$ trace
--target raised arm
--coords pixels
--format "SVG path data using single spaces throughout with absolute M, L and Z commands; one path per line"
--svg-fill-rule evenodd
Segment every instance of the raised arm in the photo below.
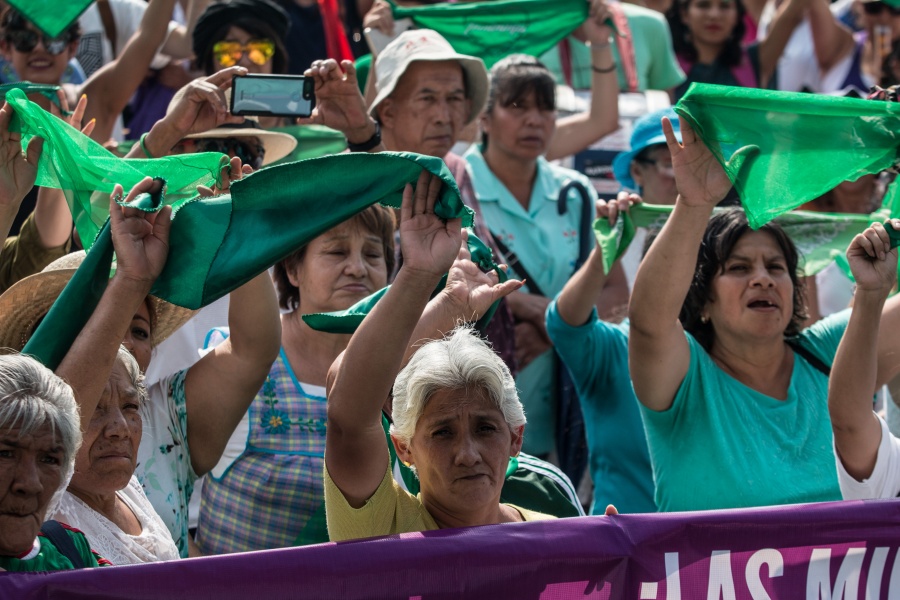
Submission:
M 442 181 L 423 171 L 414 193 L 409 185 L 404 191 L 401 213 L 400 233 L 404 262 L 391 288 L 354 333 L 342 357 L 329 372 L 328 412 L 325 461 L 330 476 L 351 506 L 359 508 L 371 497 L 384 477 L 389 458 L 385 435 L 381 425 L 381 408 L 392 387 L 414 330 L 434 288 L 442 276 L 451 266 L 459 251 L 461 241 L 460 220 L 442 221 L 432 212 Z
M 764 88 L 768 86 L 768 82 L 774 74 L 779 60 L 795 29 L 802 20 L 806 9 L 810 2 L 815 0 L 785 0 L 777 10 L 767 35 L 759 44 L 759 87 Z
M 884 226 L 877 223 L 853 239 L 847 251 L 847 256 L 857 287 L 850 319 L 835 357 L 829 381 L 828 404 L 832 422 L 835 446 L 842 464 L 849 475 L 861 481 L 870 477 L 875 466 L 881 439 L 881 424 L 871 408 L 877 373 L 877 346 L 871 342 L 879 336 L 882 308 L 897 279 L 897 248 L 890 249 L 890 238 Z M 900 220 L 894 220 L 886 225 L 900 230 Z
M 808 16 L 817 60 L 819 67 L 823 72 L 827 72 L 846 56 L 854 50 L 855 44 L 851 31 L 838 21 L 830 9 L 828 0 L 809 0 Z
M 161 50 L 165 54 L 174 58 L 190 58 L 193 56 L 192 39 L 192 34 L 197 21 L 200 16 L 212 0 L 188 0 L 188 7 L 186 13 L 186 21 L 185 25 L 179 25 L 172 30 L 166 38 Z
M 117 258 L 117 268 L 96 308 L 56 371 L 72 388 L 79 407 L 84 429 L 95 409 L 108 380 L 119 347 L 123 342 L 136 313 L 165 264 L 168 253 L 168 242 L 171 223 L 171 207 L 166 207 L 155 213 L 146 213 L 137 209 L 120 207 L 114 200 L 122 194 L 122 187 L 116 185 L 110 201 L 110 215 L 113 243 Z M 159 183 L 148 177 L 134 187 L 125 200 L 131 202 L 138 194 L 158 190 Z
M 558 120 L 556 131 L 550 142 L 547 154 L 548 160 L 566 157 L 579 152 L 598 140 L 619 128 L 618 103 L 618 81 L 616 67 L 611 48 L 611 29 L 605 23 L 610 16 L 610 12 L 604 0 L 592 0 L 589 15 L 577 33 L 588 41 L 591 47 L 591 66 L 592 70 L 590 107 L 588 112 L 569 116 Z
M 639 267 L 634 284 L 630 304 L 629 366 L 637 397 L 647 408 L 662 412 L 670 407 L 689 366 L 689 348 L 678 317 L 694 274 L 699 246 L 714 206 L 725 197 L 731 185 L 722 167 L 684 119 L 680 121 L 683 144 L 677 142 L 668 118 L 663 118 L 663 128 L 672 157 L 678 194 L 674 210 Z
M 89 97 L 90 102 L 86 116 L 95 119 L 97 124 L 91 137 L 101 143 L 106 142 L 111 136 L 116 118 L 121 113 L 144 78 L 153 58 L 164 41 L 173 11 L 175 0 L 150 0 L 138 30 L 126 45 L 121 54 L 114 60 L 102 67 L 85 82 L 81 91 Z
M 7 236 L 24 198 L 32 188 L 36 179 L 38 162 L 41 152 L 43 140 L 35 136 L 29 143 L 26 152 L 22 152 L 20 134 L 9 132 L 9 126 L 14 110 L 5 102 L 0 110 L 0 232 L 3 240 Z

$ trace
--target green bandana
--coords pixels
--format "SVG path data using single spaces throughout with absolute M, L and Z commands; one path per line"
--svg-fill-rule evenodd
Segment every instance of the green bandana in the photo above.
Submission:
M 679 116 L 686 119 L 723 166 L 738 192 L 752 227 L 757 228 L 777 216 L 825 193 L 844 181 L 880 172 L 894 165 L 900 145 L 900 103 L 712 85 L 693 84 L 675 108 Z
M 302 316 L 303 321 L 313 329 L 330 333 L 343 334 L 350 334 L 354 333 L 363 320 L 390 288 L 390 284 L 345 310 L 326 313 L 307 314 Z M 484 271 L 495 270 L 501 283 L 508 280 L 507 274 L 494 262 L 491 250 L 470 230 L 468 234 L 468 249 L 471 255 L 471 260 Z M 476 328 L 482 330 L 489 322 L 499 305 L 499 301 L 494 303 L 476 324 Z M 436 287 L 432 294 L 432 298 L 445 288 L 447 280 L 446 273 Z
M 0 100 L 5 100 L 7 95 L 11 90 L 16 89 L 22 90 L 27 95 L 40 94 L 48 99 L 60 109 L 60 112 L 67 116 L 71 115 L 71 111 L 63 111 L 61 106 L 59 97 L 57 93 L 61 88 L 60 86 L 47 84 L 35 84 L 28 82 L 15 82 L 0 85 Z
M 7 4 L 14 8 L 39 29 L 51 37 L 57 37 L 78 19 L 83 12 L 92 4 L 94 0 L 7 0 Z
M 869 215 L 854 214 L 822 213 L 806 211 L 794 211 L 780 215 L 775 220 L 786 232 L 795 244 L 799 253 L 803 272 L 808 276 L 816 274 L 845 253 L 852 239 L 874 222 L 884 222 L 888 217 L 888 210 L 884 208 Z M 625 253 L 637 227 L 659 230 L 666 221 L 674 207 L 668 206 L 640 204 L 631 208 L 629 212 L 618 219 L 615 226 L 611 227 L 606 219 L 597 219 L 594 223 L 595 235 L 603 255 L 604 272 L 609 273 L 613 263 Z M 887 228 L 894 247 L 900 244 L 900 232 Z
M 194 196 L 198 185 L 214 186 L 227 159 L 223 154 L 203 153 L 148 160 L 124 160 L 115 156 L 99 144 L 27 99 L 22 89 L 12 89 L 6 95 L 6 100 L 16 111 L 10 130 L 21 132 L 23 149 L 35 134 L 46 140 L 39 162 L 36 185 L 64 190 L 80 239 L 87 250 L 109 216 L 109 195 L 117 182 L 127 191 L 147 176 L 164 178 L 168 185 L 166 202 L 177 207 Z
M 488 68 L 503 58 L 514 53 L 523 53 L 535 56 L 540 56 L 582 24 L 588 15 L 588 3 L 584 0 L 498 0 L 450 4 L 444 3 L 414 7 L 394 7 L 393 12 L 395 19 L 411 17 L 419 27 L 433 29 L 442 35 L 458 53 L 480 57 Z
M 473 212 L 463 205 L 454 179 L 442 159 L 409 153 L 340 154 L 260 170 L 231 185 L 231 194 L 185 201 L 174 215 L 169 244 L 169 259 L 150 293 L 185 308 L 198 309 L 231 292 L 311 240 L 377 202 L 399 208 L 406 183 L 415 183 L 424 168 L 442 178 L 445 183 L 434 212 L 443 219 L 462 218 L 464 226 L 472 226 Z M 52 369 L 59 364 L 98 303 L 108 281 L 113 250 L 108 220 L 84 261 L 24 349 Z M 143 194 L 128 205 L 143 210 L 159 210 L 164 199 Z M 52 156 L 57 150 L 49 139 L 42 152 Z

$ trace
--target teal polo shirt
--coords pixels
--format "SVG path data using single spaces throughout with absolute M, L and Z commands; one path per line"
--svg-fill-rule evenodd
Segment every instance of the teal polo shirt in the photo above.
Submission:
M 581 208 L 581 198 L 577 191 L 570 192 L 567 214 L 558 215 L 558 193 L 564 183 L 571 178 L 581 181 L 591 193 L 592 203 L 596 200 L 596 192 L 588 179 L 580 173 L 551 164 L 542 157 L 538 159 L 536 177 L 527 209 L 522 206 L 491 171 L 477 146 L 473 146 L 465 155 L 473 185 L 485 222 L 492 233 L 514 252 L 543 293 L 552 298 L 559 293 L 573 273 L 577 258 Z M 519 372 L 517 386 L 528 420 L 523 451 L 535 455 L 544 455 L 555 449 L 555 375 L 553 350 L 545 353 Z M 511 270 L 510 275 L 520 279 L 524 276 Z

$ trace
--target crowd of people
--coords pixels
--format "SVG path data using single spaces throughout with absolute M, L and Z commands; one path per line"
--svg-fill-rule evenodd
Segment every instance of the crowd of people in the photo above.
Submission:
M 442 161 L 447 179 L 427 170 L 404 188 L 399 209 L 375 204 L 342 221 L 326 213 L 291 215 L 330 223 L 319 234 L 198 311 L 158 297 L 157 281 L 173 263 L 190 264 L 194 256 L 169 252 L 176 211 L 138 209 L 140 199 L 164 197 L 165 181 L 150 177 L 90 204 L 107 221 L 116 258 L 98 303 L 54 369 L 23 353 L 70 282 L 94 264 L 69 192 L 51 185 L 50 140 L 23 136 L 12 104 L 0 108 L 0 228 L 7 235 L 0 260 L 0 571 L 40 571 L 145 563 L 438 529 L 595 515 L 721 509 L 898 496 L 900 486 L 900 429 L 891 428 L 892 385 L 900 375 L 900 338 L 890 334 L 900 313 L 896 290 L 900 219 L 874 222 L 846 248 L 846 267 L 806 273 L 795 240 L 775 221 L 753 230 L 723 167 L 692 126 L 670 108 L 649 112 L 629 125 L 630 146 L 608 165 L 623 191 L 601 199 L 590 177 L 563 165 L 620 128 L 620 95 L 658 91 L 675 103 L 693 83 L 865 96 L 871 86 L 900 84 L 900 7 L 891 0 L 690 0 L 613 3 L 585 0 L 581 26 L 540 56 L 513 53 L 493 63 L 460 52 L 437 30 L 399 27 L 392 10 L 440 2 L 368 0 L 99 0 L 55 37 L 18 2 L 0 3 L 0 93 L 19 88 L 83 147 L 90 138 L 127 163 L 214 151 L 224 155 L 216 186 L 192 189 L 202 199 L 229 201 L 232 183 L 251 194 L 256 173 L 306 150 L 304 132 L 329 128 L 344 138 L 348 153 L 411 153 Z M 229 112 L 232 81 L 248 74 L 302 74 L 314 82 L 315 107 L 309 117 L 241 117 Z M 842 183 L 803 208 L 834 213 L 873 213 L 894 175 L 887 172 Z M 662 227 L 641 228 L 621 257 L 611 260 L 594 241 L 595 218 L 614 226 L 642 204 L 672 208 Z M 307 316 L 355 311 L 363 304 L 365 317 L 338 332 L 314 325 Z M 566 86 L 584 91 L 584 110 L 562 112 L 557 101 Z M 458 195 L 472 227 L 440 211 L 445 195 Z M 383 47 L 365 42 L 372 31 L 391 40 Z M 253 239 L 237 252 L 253 253 Z

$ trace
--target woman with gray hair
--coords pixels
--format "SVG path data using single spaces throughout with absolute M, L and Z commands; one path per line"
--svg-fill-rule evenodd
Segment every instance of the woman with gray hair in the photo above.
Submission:
M 407 532 L 553 518 L 546 515 L 499 502 L 509 458 L 518 454 L 522 444 L 525 416 L 510 373 L 500 358 L 468 329 L 457 329 L 448 338 L 424 345 L 400 371 L 411 340 L 433 289 L 459 253 L 462 237 L 459 220 L 443 221 L 433 213 L 442 181 L 423 172 L 413 193 L 411 185 L 404 191 L 399 235 L 405 260 L 390 290 L 367 316 L 329 372 L 328 414 L 325 461 L 325 503 L 329 538 L 333 541 Z M 418 497 L 405 492 L 392 478 L 386 438 L 380 423 L 382 405 L 394 388 L 392 442 L 400 459 L 415 469 L 421 483 Z M 501 284 L 492 272 L 490 284 L 479 289 L 477 305 L 488 305 L 522 286 L 513 279 Z
M 0 356 L 0 571 L 51 571 L 110 564 L 92 551 L 82 533 L 55 522 L 44 523 L 45 515 L 62 493 L 74 469 L 75 457 L 82 440 L 78 411 L 71 388 L 51 371 L 32 358 L 21 355 Z
M 171 534 L 151 504 L 135 474 L 138 452 L 142 434 L 142 414 L 146 408 L 147 392 L 137 360 L 122 346 L 119 350 L 106 386 L 93 413 L 84 415 L 84 442 L 75 458 L 75 472 L 52 518 L 74 526 L 84 532 L 93 548 L 117 565 L 134 564 L 179 559 L 179 553 Z

